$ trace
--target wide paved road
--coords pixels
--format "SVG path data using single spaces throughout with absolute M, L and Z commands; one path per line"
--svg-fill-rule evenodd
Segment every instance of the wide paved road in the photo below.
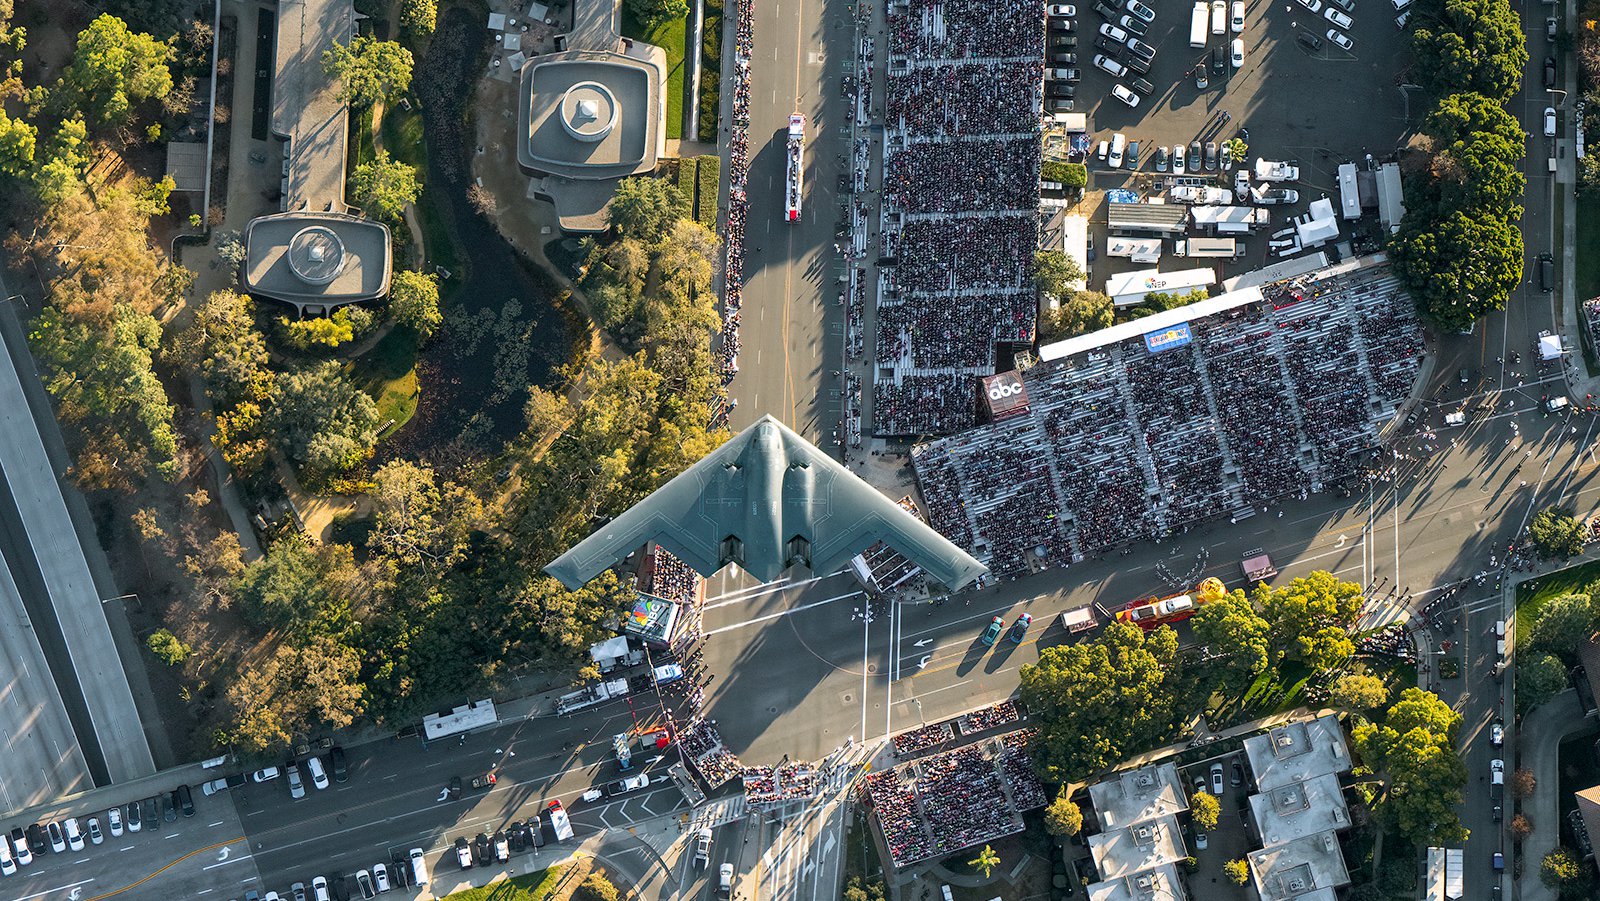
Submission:
M 840 95 L 843 62 L 849 58 L 853 37 L 847 0 L 763 0 L 755 4 L 753 27 L 755 48 L 751 64 L 750 176 L 740 366 L 731 391 L 739 403 L 731 419 L 735 430 L 769 413 L 828 450 L 841 413 L 832 371 L 840 369 L 843 307 L 837 306 L 839 259 L 834 250 L 835 230 L 841 218 L 839 185 L 846 103 Z M 790 224 L 784 220 L 787 126 L 791 112 L 803 113 L 807 120 L 802 221 Z

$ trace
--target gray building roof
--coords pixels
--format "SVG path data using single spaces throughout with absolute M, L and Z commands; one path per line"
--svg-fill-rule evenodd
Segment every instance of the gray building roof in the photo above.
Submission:
M 1124 828 L 1105 831 L 1089 837 L 1088 843 L 1098 871 L 1104 879 L 1116 879 L 1179 862 L 1188 856 L 1176 817 L 1170 815 L 1141 822 Z
M 1265 847 L 1271 847 L 1330 830 L 1343 830 L 1351 826 L 1348 808 L 1337 775 L 1325 774 L 1285 785 L 1251 796 L 1249 801 Z
M 545 570 L 571 588 L 579 587 L 644 544 L 656 542 L 707 578 L 732 562 L 762 581 L 771 581 L 797 562 L 823 573 L 844 565 L 854 555 L 880 540 L 923 567 L 932 578 L 951 588 L 963 587 L 987 570 L 982 564 L 768 414 L 552 562 Z
M 1142 202 L 1138 203 L 1107 203 L 1109 229 L 1115 232 L 1125 232 L 1179 235 L 1185 233 L 1189 210 L 1183 204 L 1158 204 Z
M 1162 763 L 1124 772 L 1090 786 L 1088 790 L 1097 819 L 1104 830 L 1118 829 L 1142 821 L 1179 813 L 1188 808 L 1187 799 L 1174 764 Z
M 1325 775 L 1348 772 L 1351 766 L 1350 754 L 1337 715 L 1328 714 L 1309 721 L 1293 722 L 1271 729 L 1266 735 L 1252 736 L 1244 740 L 1244 746 L 1257 786 L 1261 792 Z
M 347 117 L 345 105 L 337 99 L 338 87 L 322 68 L 321 57 L 335 42 L 348 44 L 356 33 L 353 0 L 279 0 L 276 56 L 272 92 L 272 131 L 287 139 L 281 209 L 344 210 Z
M 380 297 L 388 291 L 391 269 L 391 246 L 389 229 L 380 223 L 340 213 L 314 213 L 292 212 L 259 217 L 251 221 L 245 230 L 246 258 L 243 274 L 246 289 L 253 294 L 295 304 L 303 311 L 318 312 L 323 308 Z
M 1181 901 L 1187 896 L 1175 865 L 1167 864 L 1154 869 L 1115 879 L 1110 879 L 1087 886 L 1086 893 L 1090 901 Z
M 1349 883 L 1350 879 L 1335 831 L 1328 831 L 1251 853 L 1247 857 L 1259 894 L 1264 901 L 1309 901 L 1313 899 L 1332 898 L 1334 890 Z

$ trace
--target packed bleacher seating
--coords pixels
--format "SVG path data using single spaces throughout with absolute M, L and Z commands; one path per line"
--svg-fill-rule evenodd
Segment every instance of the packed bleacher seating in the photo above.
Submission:
M 998 354 L 1005 345 L 1025 346 L 1033 341 L 1036 311 L 1031 280 L 1038 225 L 1044 19 L 1040 10 L 1023 4 L 992 4 L 974 0 L 896 0 L 888 5 L 889 50 L 883 146 L 883 192 L 878 213 L 885 275 L 880 280 L 872 413 L 874 431 L 887 435 L 949 434 L 970 427 L 975 420 L 975 378 L 995 373 Z
M 678 738 L 680 750 L 685 760 L 698 772 L 708 785 L 714 788 L 742 775 L 745 769 L 736 756 L 724 746 L 714 720 L 695 718 L 680 732 Z
M 1139 336 L 1034 368 L 1026 373 L 1029 413 L 917 447 L 913 459 L 930 524 L 989 564 L 996 576 L 1011 576 L 1184 530 L 1197 522 L 1361 482 L 1382 429 L 1411 388 L 1421 363 L 1422 338 L 1412 305 L 1385 268 L 1364 268 L 1314 281 L 1268 286 L 1261 301 L 1191 322 L 1191 344 L 1152 352 Z
M 721 336 L 717 343 L 718 369 L 723 385 L 730 384 L 738 370 L 737 359 L 741 348 L 740 329 L 745 241 L 749 204 L 747 189 L 749 172 L 750 60 L 753 49 L 753 0 L 735 0 L 734 9 L 736 37 L 734 52 L 732 119 L 728 150 L 729 168 L 729 197 L 725 231 L 724 294 Z M 715 424 L 725 424 L 730 408 L 722 405 L 715 413 Z
M 894 754 L 898 757 L 907 758 L 930 749 L 942 746 L 954 740 L 955 734 L 950 723 L 943 721 L 898 734 L 893 737 Z
M 810 763 L 791 763 L 773 767 L 746 767 L 743 773 L 743 783 L 747 803 L 751 805 L 769 805 L 815 796 L 823 785 L 822 774 L 818 767 Z
M 948 854 L 1023 830 L 1022 812 L 1045 804 L 1044 789 L 1034 774 L 1028 747 L 1034 730 L 1020 730 L 918 759 L 866 777 L 861 786 L 897 868 L 937 855 Z
M 1583 308 L 1591 342 L 1595 346 L 1600 347 L 1600 296 L 1584 302 Z
M 700 577 L 686 564 L 658 545 L 654 549 L 650 565 L 645 569 L 649 580 L 641 587 L 645 593 L 678 603 L 691 604 L 696 600 L 701 582 Z
M 987 707 L 961 715 L 956 721 L 962 736 L 974 735 L 1020 721 L 1021 715 L 1015 702 L 1009 699 Z

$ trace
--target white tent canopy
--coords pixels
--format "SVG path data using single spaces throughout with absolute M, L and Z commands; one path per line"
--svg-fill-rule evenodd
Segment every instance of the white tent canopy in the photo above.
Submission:
M 1544 335 L 1539 338 L 1539 347 L 1541 359 L 1546 361 L 1560 358 L 1562 354 L 1562 346 L 1560 337 L 1555 335 Z

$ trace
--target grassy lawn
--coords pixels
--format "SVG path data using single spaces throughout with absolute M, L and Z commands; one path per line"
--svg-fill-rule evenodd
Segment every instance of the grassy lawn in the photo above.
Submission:
M 541 901 L 552 896 L 560 884 L 564 867 L 557 865 L 541 871 L 524 876 L 518 876 L 486 886 L 453 893 L 449 897 L 454 901 Z
M 425 185 L 428 169 L 428 152 L 424 132 L 424 121 L 413 100 L 412 109 L 406 110 L 396 105 L 387 108 L 380 128 L 384 145 L 394 157 L 416 168 L 425 188 L 414 205 L 422 226 L 426 252 L 425 271 L 433 271 L 433 266 L 442 266 L 458 278 L 462 277 L 459 256 L 436 198 Z
M 1550 599 L 1568 594 L 1581 593 L 1584 587 L 1600 578 L 1600 560 L 1578 565 L 1540 577 L 1536 588 L 1530 588 L 1526 581 L 1517 587 L 1515 634 L 1523 639 L 1530 634 L 1532 625 L 1545 605 Z
M 366 354 L 353 361 L 353 377 L 358 385 L 375 399 L 382 428 L 379 437 L 386 437 L 401 429 L 416 411 L 419 393 L 415 362 L 417 351 L 415 337 L 409 330 L 397 327 L 393 329 Z
M 623 36 L 661 47 L 666 53 L 667 77 L 666 93 L 667 105 L 666 122 L 668 139 L 682 138 L 683 103 L 687 28 L 687 18 L 670 20 L 656 24 L 653 28 L 647 29 L 633 16 L 625 3 L 622 10 L 621 27 Z
M 357 166 L 374 160 L 375 150 L 371 135 L 372 109 L 350 110 L 347 140 L 347 183 Z

